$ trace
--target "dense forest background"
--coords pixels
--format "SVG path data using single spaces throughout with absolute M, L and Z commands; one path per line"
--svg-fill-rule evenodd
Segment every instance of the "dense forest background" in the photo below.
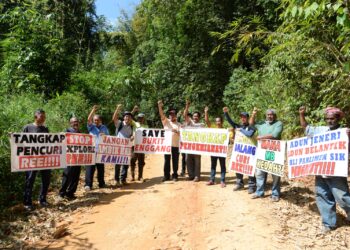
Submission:
M 255 105 L 261 109 L 260 119 L 264 119 L 265 108 L 277 108 L 278 116 L 285 124 L 283 138 L 290 138 L 300 134 L 297 109 L 302 105 L 309 107 L 309 122 L 322 123 L 322 109 L 332 104 L 343 109 L 346 114 L 345 125 L 350 123 L 350 60 L 350 25 L 348 1 L 334 0 L 143 0 L 131 18 L 125 14 L 114 28 L 109 26 L 104 17 L 96 15 L 94 0 L 1 0 L 0 5 L 0 143 L 0 208 L 21 201 L 24 177 L 21 173 L 10 173 L 10 154 L 8 133 L 21 130 L 24 125 L 33 121 L 33 111 L 39 107 L 47 111 L 47 124 L 51 132 L 61 132 L 68 124 L 68 119 L 73 115 L 79 116 L 85 125 L 88 112 L 94 104 L 98 104 L 105 123 L 111 126 L 111 117 L 117 103 L 122 103 L 128 111 L 137 104 L 146 113 L 148 122 L 152 126 L 160 126 L 156 100 L 162 99 L 165 105 L 183 109 L 186 98 L 192 101 L 192 110 L 202 110 L 208 104 L 211 116 L 222 115 L 222 106 L 228 106 L 233 117 L 241 111 L 251 111 Z M 53 178 L 55 184 L 60 178 Z

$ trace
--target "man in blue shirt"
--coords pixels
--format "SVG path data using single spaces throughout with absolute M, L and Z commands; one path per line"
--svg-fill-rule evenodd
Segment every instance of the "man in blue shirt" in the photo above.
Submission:
M 238 124 L 234 122 L 228 114 L 229 110 L 226 106 L 223 109 L 225 119 L 226 119 L 233 128 L 237 131 L 239 131 L 248 137 L 253 137 L 253 136 L 255 132 L 256 131 L 254 127 L 250 126 L 249 125 L 248 118 L 249 120 L 249 114 L 246 112 L 241 112 L 240 116 L 241 120 L 241 124 Z M 237 173 L 236 174 L 236 185 L 233 189 L 233 191 L 235 191 L 243 189 L 244 185 L 243 178 L 243 174 Z M 255 176 L 249 176 L 248 183 L 248 193 L 251 194 L 255 192 L 256 184 L 256 180 Z
M 88 117 L 88 122 L 87 126 L 89 134 L 97 136 L 96 137 L 96 152 L 97 152 L 99 137 L 100 139 L 100 135 L 109 135 L 109 131 L 107 127 L 106 126 L 102 124 L 102 118 L 99 114 L 95 114 L 98 108 L 97 105 L 94 105 Z M 97 176 L 99 184 L 100 189 L 101 188 L 105 187 L 104 174 L 104 164 L 99 163 L 95 163 L 97 164 L 90 166 L 86 166 L 85 179 L 85 190 L 89 192 L 92 188 L 93 184 L 93 178 L 95 170 L 96 167 L 97 169 Z

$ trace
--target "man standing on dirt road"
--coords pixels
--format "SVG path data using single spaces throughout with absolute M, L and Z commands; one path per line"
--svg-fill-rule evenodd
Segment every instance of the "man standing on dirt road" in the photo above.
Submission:
M 254 108 L 249 123 L 251 126 L 255 125 L 256 130 L 257 128 L 258 134 L 257 139 L 260 140 L 268 139 L 275 140 L 280 140 L 283 129 L 283 125 L 282 122 L 277 120 L 276 110 L 272 109 L 268 109 L 266 112 L 266 120 L 255 124 L 255 118 L 258 111 L 257 108 Z M 252 199 L 260 198 L 264 196 L 264 192 L 267 176 L 267 172 L 262 171 L 258 169 L 256 171 L 256 180 L 257 188 L 255 194 L 252 195 Z M 276 175 L 272 174 L 272 180 L 273 178 L 272 187 L 272 192 L 271 201 L 278 202 L 280 198 L 280 183 L 281 177 Z
M 326 233 L 336 228 L 336 202 L 342 208 L 344 209 L 347 215 L 346 220 L 350 222 L 350 196 L 348 183 L 346 177 L 322 176 L 315 176 L 315 185 L 316 203 L 322 218 L 322 222 L 323 226 L 321 230 L 322 233 Z M 301 126 L 303 127 L 307 136 L 311 136 L 340 128 L 340 120 L 343 118 L 344 114 L 340 109 L 332 107 L 326 108 L 324 113 L 327 126 L 311 126 L 307 124 L 305 117 L 306 107 L 299 107 L 299 117 Z M 349 137 L 349 129 L 348 132 L 347 130 Z
M 226 157 L 211 156 L 211 170 L 210 181 L 206 184 L 209 185 L 215 185 L 215 180 L 217 161 L 219 160 L 221 171 L 221 179 L 220 183 L 222 188 L 226 187 L 225 181 L 226 169 Z M 223 120 L 221 116 L 216 117 L 215 120 L 215 126 L 212 126 L 211 123 L 209 119 L 209 113 L 208 115 L 209 108 L 205 106 L 205 122 L 208 128 L 212 128 L 212 127 L 216 128 L 223 129 Z
M 241 120 L 241 124 L 238 124 L 234 122 L 228 114 L 229 110 L 226 106 L 223 109 L 225 119 L 227 120 L 232 127 L 233 128 L 237 131 L 239 131 L 247 137 L 253 137 L 253 136 L 255 132 L 255 128 L 249 125 L 248 118 L 249 120 L 249 114 L 246 112 L 241 112 L 240 115 Z M 234 188 L 233 187 L 233 191 L 237 191 L 243 189 L 244 187 L 243 176 L 244 175 L 240 173 L 236 173 L 236 184 Z M 256 186 L 256 180 L 255 176 L 249 176 L 248 179 L 248 194 L 251 194 L 255 192 Z
M 46 197 L 47 196 L 48 188 L 50 183 L 51 173 L 51 169 L 46 170 L 32 171 L 25 171 L 25 178 L 24 201 L 24 206 L 25 210 L 30 211 L 34 209 L 32 202 L 32 192 L 36 177 L 37 173 L 39 172 L 41 176 L 41 187 L 39 199 L 39 204 L 43 207 L 47 207 L 48 205 Z M 49 133 L 49 129 L 45 126 L 46 114 L 44 110 L 39 109 L 34 112 L 34 123 L 25 126 L 22 131 L 24 133 Z
M 172 160 L 173 173 L 172 176 L 173 181 L 177 181 L 178 179 L 178 174 L 179 152 L 179 130 L 181 125 L 177 120 L 177 113 L 175 109 L 173 108 L 169 108 L 168 113 L 168 118 L 165 116 L 163 108 L 163 103 L 160 99 L 158 102 L 158 108 L 160 116 L 164 129 L 167 129 L 172 130 L 172 140 L 171 155 L 164 155 L 164 176 L 162 180 L 162 182 L 164 182 L 170 180 L 170 171 L 171 173 L 170 161 Z
M 96 137 L 96 151 L 97 153 L 98 143 L 100 136 L 105 135 L 109 135 L 109 131 L 107 127 L 102 123 L 102 116 L 95 113 L 97 112 L 98 106 L 94 105 L 88 117 L 88 124 L 87 126 L 89 134 L 97 136 Z M 85 191 L 89 191 L 92 189 L 93 185 L 93 178 L 96 167 L 97 169 L 97 176 L 100 188 L 104 188 L 105 186 L 104 173 L 104 164 L 100 163 L 96 163 L 95 165 L 85 167 Z

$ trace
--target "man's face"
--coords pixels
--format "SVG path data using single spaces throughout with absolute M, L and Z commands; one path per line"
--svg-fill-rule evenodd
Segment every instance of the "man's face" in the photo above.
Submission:
M 276 116 L 272 111 L 268 111 L 266 115 L 266 120 L 270 123 L 274 122 L 276 118 Z
M 126 125 L 130 125 L 131 121 L 132 120 L 130 115 L 125 115 L 124 117 L 124 121 Z
M 37 124 L 41 124 L 40 125 L 45 123 L 46 117 L 46 116 L 45 112 L 39 112 L 41 113 L 36 113 L 35 116 L 35 121 Z
M 243 115 L 240 116 L 241 122 L 241 124 L 245 125 L 248 124 L 248 117 L 247 117 Z
M 144 120 L 145 121 L 144 117 L 138 117 L 138 121 L 140 124 L 144 124 Z
M 325 115 L 325 120 L 327 124 L 327 125 L 330 129 L 334 129 L 338 127 L 339 125 L 339 118 L 334 114 L 330 113 Z
M 79 123 L 78 119 L 74 118 L 73 117 L 70 121 L 70 125 L 74 130 L 78 130 L 79 128 Z
M 177 121 L 177 117 L 175 112 L 174 111 L 170 111 L 169 114 L 169 118 L 172 122 L 176 122 Z
M 195 123 L 199 123 L 200 117 L 198 113 L 194 113 L 196 114 L 193 114 L 193 120 Z
M 216 123 L 217 128 L 222 128 L 223 126 L 223 124 L 221 118 L 217 117 L 215 120 L 215 125 Z
M 93 121 L 96 126 L 98 126 L 102 125 L 102 121 L 99 116 L 94 116 Z

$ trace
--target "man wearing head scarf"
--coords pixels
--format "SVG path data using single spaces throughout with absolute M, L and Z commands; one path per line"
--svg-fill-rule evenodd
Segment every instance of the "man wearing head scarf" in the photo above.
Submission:
M 322 218 L 322 227 L 321 232 L 326 233 L 336 228 L 336 203 L 345 210 L 347 216 L 346 220 L 350 222 L 350 198 L 349 189 L 346 177 L 316 176 L 315 179 L 315 187 L 316 203 Z M 301 126 L 303 127 L 307 136 L 311 136 L 340 128 L 340 120 L 343 118 L 344 114 L 340 109 L 333 107 L 326 108 L 324 113 L 326 126 L 311 126 L 307 124 L 305 117 L 306 107 L 299 107 L 299 117 Z
M 250 118 L 250 125 L 254 125 L 258 132 L 257 140 L 262 140 L 266 139 L 275 140 L 280 140 L 283 129 L 283 125 L 282 122 L 277 120 L 276 110 L 272 109 L 268 109 L 266 112 L 266 120 L 255 124 L 255 118 L 258 111 L 255 107 Z M 262 171 L 258 169 L 256 171 L 256 182 L 257 186 L 256 191 L 251 198 L 253 199 L 260 198 L 264 196 L 264 191 L 267 178 L 267 172 Z M 272 186 L 272 190 L 271 201 L 275 202 L 279 201 L 280 197 L 280 181 L 281 177 L 276 175 L 271 174 L 273 179 Z
M 227 120 L 232 127 L 238 131 L 238 130 L 247 137 L 253 137 L 253 136 L 255 132 L 255 128 L 249 125 L 249 114 L 246 112 L 241 112 L 240 115 L 241 120 L 241 124 L 238 124 L 234 122 L 228 114 L 229 110 L 226 106 L 223 109 L 225 119 Z M 242 189 L 244 188 L 243 175 L 244 174 L 236 173 L 236 184 L 234 188 L 233 187 L 233 191 L 237 191 Z M 256 180 L 255 176 L 249 176 L 248 179 L 248 193 L 251 194 L 255 192 L 256 184 Z

